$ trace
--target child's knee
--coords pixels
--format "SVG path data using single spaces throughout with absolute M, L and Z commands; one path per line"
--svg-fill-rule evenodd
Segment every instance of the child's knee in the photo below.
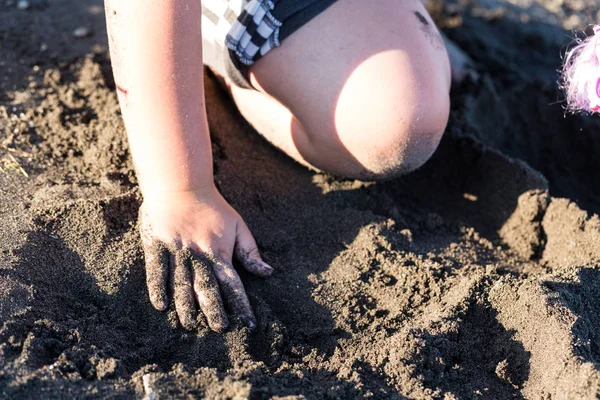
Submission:
M 385 114 L 374 114 L 366 112 L 362 114 L 361 121 L 357 121 L 355 117 L 351 117 L 353 123 L 341 124 L 346 126 L 346 132 L 338 132 L 339 136 L 345 144 L 349 154 L 355 161 L 345 165 L 355 165 L 354 171 L 347 171 L 347 176 L 372 180 L 379 180 L 392 178 L 411 172 L 422 166 L 432 155 L 436 149 L 446 128 L 449 114 L 449 96 L 446 89 L 442 89 L 434 93 L 430 92 L 420 94 L 412 98 L 409 106 L 403 102 L 380 105 L 384 109 L 390 110 Z
M 366 179 L 385 179 L 413 171 L 425 163 L 435 151 L 447 124 L 449 112 L 449 78 L 446 70 L 447 58 L 444 53 L 436 58 L 416 56 L 409 58 L 401 51 L 393 51 L 379 53 L 362 63 L 346 80 L 335 105 L 335 126 L 337 136 L 354 161 L 345 165 L 355 165 L 357 170 L 349 176 L 357 176 Z
M 397 130 L 388 133 L 387 137 L 380 141 L 378 146 L 370 149 L 365 145 L 365 149 L 369 152 L 363 164 L 364 168 L 363 173 L 372 180 L 384 180 L 400 176 L 416 170 L 426 163 L 431 157 L 437 148 L 445 129 L 446 124 L 441 122 L 439 118 L 432 116 L 432 122 L 417 120 L 408 125 L 398 126 Z

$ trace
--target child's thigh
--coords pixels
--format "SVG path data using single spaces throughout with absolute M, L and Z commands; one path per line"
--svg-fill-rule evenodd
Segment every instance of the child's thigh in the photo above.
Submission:
M 450 78 L 450 68 L 444 44 L 432 20 L 419 0 L 339 0 L 286 39 L 280 47 L 274 49 L 250 68 L 250 80 L 253 85 L 277 99 L 290 110 L 307 131 L 319 135 L 336 136 L 335 141 L 351 142 L 353 135 L 376 123 L 384 136 L 398 124 L 411 123 L 411 117 L 421 118 L 423 114 L 436 111 L 436 104 L 447 107 Z

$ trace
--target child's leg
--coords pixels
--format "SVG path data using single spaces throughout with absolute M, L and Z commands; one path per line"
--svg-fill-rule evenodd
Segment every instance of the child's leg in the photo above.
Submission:
M 450 68 L 444 44 L 432 21 L 419 0 L 381 0 L 369 2 L 362 0 L 339 0 L 284 41 L 282 46 L 273 50 L 251 67 L 250 80 L 260 92 L 232 86 L 232 94 L 242 114 L 266 138 L 298 161 L 335 174 L 366 179 L 382 179 L 411 171 L 422 165 L 435 150 L 446 127 L 449 111 Z

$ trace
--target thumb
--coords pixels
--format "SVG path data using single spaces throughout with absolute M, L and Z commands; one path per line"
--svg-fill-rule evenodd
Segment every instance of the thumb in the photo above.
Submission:
M 251 233 L 246 225 L 242 220 L 237 225 L 235 255 L 238 260 L 247 271 L 261 277 L 268 277 L 274 272 L 273 268 L 271 267 L 262 260 L 255 241 Z

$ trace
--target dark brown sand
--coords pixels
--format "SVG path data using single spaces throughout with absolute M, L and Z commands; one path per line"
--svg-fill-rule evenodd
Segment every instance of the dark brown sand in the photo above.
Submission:
M 248 222 L 266 259 L 277 271 L 266 281 L 241 273 L 259 321 L 255 334 L 236 326 L 222 336 L 203 329 L 193 334 L 178 328 L 174 314 L 152 310 L 144 286 L 143 260 L 135 224 L 140 198 L 128 153 L 108 59 L 101 0 L 35 1 L 27 11 L 5 1 L 0 4 L 0 287 L 0 398 L 200 398 L 354 398 L 359 397 L 411 399 L 593 399 L 600 390 L 600 219 L 594 213 L 600 212 L 600 123 L 597 117 L 564 116 L 555 80 L 561 51 L 571 35 L 557 26 L 573 15 L 595 16 L 596 10 L 568 11 L 578 5 L 566 2 L 554 15 L 535 2 L 529 9 L 489 1 L 484 7 L 447 3 L 437 16 L 445 30 L 476 61 L 482 79 L 454 88 L 451 122 L 438 152 L 424 168 L 404 178 L 378 184 L 345 181 L 305 170 L 266 143 L 242 119 L 226 96 L 210 78 L 206 86 L 217 181 L 224 195 Z M 71 32 L 81 25 L 93 29 L 90 37 L 75 39 Z

